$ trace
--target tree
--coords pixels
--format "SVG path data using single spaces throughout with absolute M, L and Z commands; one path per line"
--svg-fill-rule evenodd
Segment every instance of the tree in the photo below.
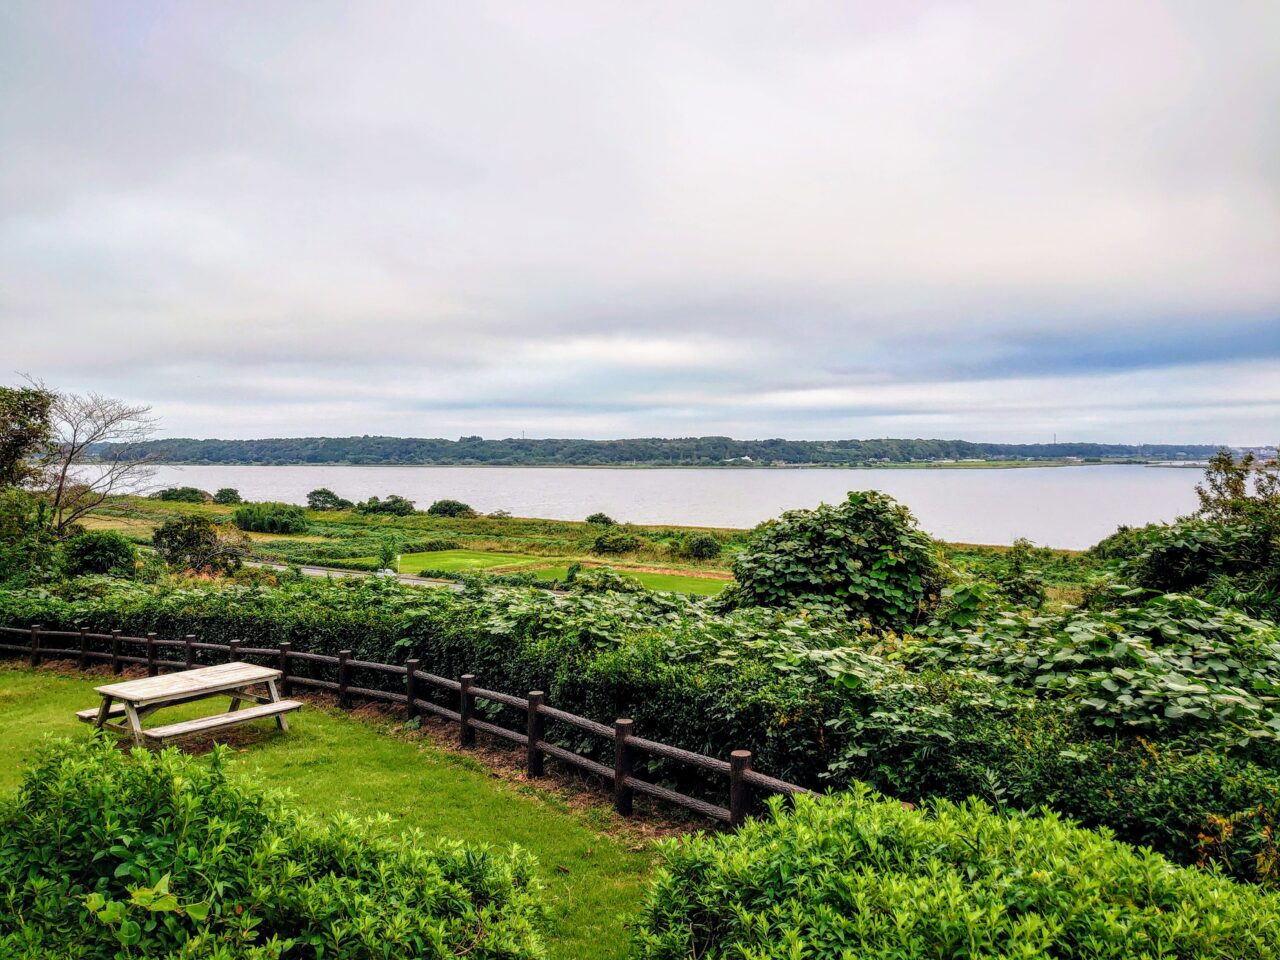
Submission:
M 0 487 L 18 486 L 30 480 L 36 473 L 34 460 L 49 441 L 51 432 L 50 413 L 54 398 L 52 393 L 41 388 L 12 388 L 0 386 Z
M 441 499 L 432 503 L 425 513 L 431 516 L 455 518 L 469 518 L 477 516 L 477 512 L 468 504 L 454 499 Z
M 1238 462 L 1230 450 L 1222 449 L 1210 459 L 1203 482 L 1195 487 L 1200 503 L 1198 514 L 1206 519 L 1229 522 L 1253 519 L 1275 520 L 1280 514 L 1280 459 L 1263 461 L 1252 452 L 1246 452 Z
M 58 552 L 50 521 L 48 504 L 43 498 L 16 487 L 0 487 L 0 583 L 19 585 L 42 580 L 56 573 Z
M 596 512 L 586 517 L 585 522 L 589 524 L 604 526 L 611 526 L 615 524 L 615 520 L 608 515 L 602 512 Z
M 153 535 L 153 545 L 162 558 L 173 567 L 201 572 L 227 572 L 237 569 L 248 552 L 247 539 L 238 530 L 232 535 L 224 535 L 208 516 L 189 515 L 169 520 L 156 529 Z
M 911 511 L 885 494 L 874 491 L 854 491 L 840 504 L 787 512 L 759 527 L 733 565 L 740 606 L 784 607 L 797 602 L 818 602 L 843 607 L 851 617 L 865 617 L 877 625 L 901 630 L 912 627 L 938 600 L 946 575 L 937 545 L 918 527 Z
M 213 496 L 213 502 L 222 505 L 234 505 L 242 502 L 242 497 L 237 489 L 228 487 L 217 489 L 217 491 Z
M 68 573 L 73 576 L 87 574 L 114 574 L 131 577 L 136 567 L 137 555 L 133 544 L 118 532 L 107 530 L 90 530 L 72 537 L 65 542 L 63 549 L 65 565 Z
M 378 559 L 379 569 L 391 569 L 396 559 L 398 550 L 396 542 L 389 538 L 382 541 L 379 546 L 379 550 Z
M 356 506 L 357 512 L 368 514 L 382 514 L 400 516 L 412 515 L 415 511 L 414 502 L 393 493 L 384 500 L 374 496 Z
M 278 534 L 293 534 L 306 532 L 308 525 L 303 508 L 290 504 L 275 502 L 241 504 L 233 514 L 233 523 L 242 530 Z
M 203 504 L 209 502 L 213 499 L 207 492 L 191 486 L 183 486 L 179 487 L 169 487 L 149 493 L 148 498 L 168 502 L 179 502 Z
M 323 511 L 349 509 L 353 506 L 352 502 L 340 497 L 328 488 L 318 488 L 307 493 L 307 503 L 312 510 Z
M 81 394 L 51 391 L 38 381 L 31 381 L 34 389 L 51 394 L 50 415 L 51 436 L 37 458 L 37 476 L 31 481 L 48 499 L 53 531 L 60 538 L 70 532 L 75 522 L 114 495 L 144 486 L 154 473 L 149 456 L 136 450 L 136 446 L 149 440 L 155 429 L 155 421 L 150 415 L 150 408 L 93 393 Z
M 694 559 L 713 559 L 720 556 L 722 549 L 720 542 L 711 534 L 703 532 L 688 534 L 681 543 L 679 552 L 688 557 Z

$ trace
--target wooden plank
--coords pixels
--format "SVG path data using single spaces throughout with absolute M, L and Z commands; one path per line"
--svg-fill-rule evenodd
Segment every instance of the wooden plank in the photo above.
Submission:
M 263 704 L 234 711 L 171 724 L 142 731 L 143 736 L 152 740 L 163 741 L 182 736 L 219 729 L 267 717 L 277 717 L 285 713 L 300 709 L 304 705 L 298 700 L 282 700 L 276 702 Z
M 207 695 L 277 679 L 280 675 L 279 670 L 254 664 L 234 662 L 188 671 L 184 671 L 94 688 L 102 695 L 137 705 L 173 700 L 184 696 Z
M 88 723 L 93 723 L 97 721 L 101 707 L 94 707 L 86 710 L 77 711 L 76 716 L 78 720 Z M 117 703 L 111 705 L 107 714 L 107 719 L 123 717 L 125 714 L 125 709 L 123 704 Z

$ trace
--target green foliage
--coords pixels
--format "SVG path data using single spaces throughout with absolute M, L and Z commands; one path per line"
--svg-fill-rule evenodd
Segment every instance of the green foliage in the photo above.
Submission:
M 636 934 L 637 954 L 646 960 L 837 960 L 870 957 L 910 960 L 949 957 L 1031 958 L 1261 960 L 1280 953 L 1280 898 L 1170 864 L 1158 856 L 1049 817 L 1000 816 L 982 803 L 930 803 L 925 810 L 908 810 L 859 786 L 848 794 L 819 799 L 799 798 L 791 812 L 775 801 L 766 820 L 751 822 L 734 834 L 705 834 L 665 844 L 665 864 L 647 896 Z
M 213 498 L 208 492 L 189 486 L 165 488 L 154 492 L 148 496 L 152 499 L 169 502 L 194 503 L 198 504 L 211 502 Z
M 425 956 L 516 960 L 542 958 L 540 888 L 531 858 L 517 849 L 506 855 L 455 843 L 430 843 L 418 832 L 391 840 L 377 838 L 363 823 L 341 815 L 323 823 L 299 817 L 278 796 L 229 780 L 222 747 L 206 763 L 173 750 L 121 752 L 104 737 L 87 742 L 57 741 L 43 749 L 25 775 L 21 789 L 0 806 L 0 954 L 94 960 L 125 958 L 248 960 L 295 957 L 410 960 Z
M 636 593 L 644 591 L 644 586 L 637 580 L 606 567 L 592 568 L 584 570 L 580 567 L 567 582 L 568 586 L 576 592 L 591 593 L 607 593 L 611 592 Z
M 603 555 L 612 555 L 628 553 L 637 550 L 641 545 L 640 539 L 632 533 L 620 531 L 611 527 L 607 527 L 593 538 L 591 545 L 592 552 Z
M 34 461 L 51 438 L 50 412 L 55 397 L 49 391 L 37 388 L 13 388 L 0 386 L 0 488 L 17 486 L 34 476 Z
M 1223 449 L 1210 459 L 1203 482 L 1197 485 L 1196 490 L 1200 505 L 1198 513 L 1202 517 L 1220 522 L 1259 521 L 1274 528 L 1280 528 L 1280 459 L 1264 461 L 1251 452 L 1246 452 L 1238 462 L 1229 450 Z
M 57 574 L 60 558 L 47 500 L 15 487 L 0 487 L 0 583 L 14 586 L 37 583 Z
M 307 503 L 311 509 L 319 511 L 328 511 L 349 509 L 353 507 L 353 503 L 339 496 L 327 488 L 318 488 L 307 493 Z
M 63 550 L 66 572 L 72 576 L 91 574 L 112 574 L 120 576 L 132 576 L 137 566 L 137 552 L 131 541 L 116 531 L 87 531 L 71 538 L 64 543 Z
M 237 489 L 228 487 L 224 487 L 217 490 L 213 496 L 213 502 L 220 505 L 235 505 L 242 503 L 242 497 Z
M 452 499 L 441 499 L 433 502 L 428 508 L 426 512 L 429 516 L 454 518 L 463 517 L 477 517 L 477 512 L 469 505 L 460 501 Z
M 1016 607 L 1028 607 L 1037 609 L 1044 605 L 1047 595 L 1044 578 L 1036 565 L 1038 551 L 1032 543 L 1024 538 L 1018 538 L 1004 556 L 995 578 L 1001 595 Z
M 714 559 L 720 556 L 722 549 L 720 542 L 713 535 L 703 532 L 696 532 L 687 535 L 681 539 L 679 550 L 680 554 L 687 557 L 701 560 Z
M 802 601 L 831 603 L 843 608 L 852 616 L 895 628 L 909 627 L 937 602 L 946 577 L 936 544 L 919 529 L 911 512 L 887 495 L 873 491 L 850 492 L 845 502 L 833 506 L 824 504 L 813 510 L 792 510 L 758 528 L 744 551 L 735 559 L 733 567 L 741 604 L 778 607 Z
M 612 517 L 602 512 L 597 512 L 585 517 L 585 523 L 603 526 L 613 526 L 616 522 Z
M 376 496 L 372 496 L 367 500 L 356 505 L 355 510 L 359 513 L 368 515 L 411 516 L 415 511 L 414 502 L 396 494 L 391 494 L 384 500 Z
M 275 502 L 263 502 L 261 503 L 246 503 L 236 509 L 232 517 L 234 524 L 242 530 L 278 534 L 289 534 L 304 533 L 308 527 L 304 509 L 290 504 Z
M 396 561 L 397 553 L 397 546 L 392 540 L 384 540 L 379 547 L 378 558 L 379 569 L 387 569 L 392 568 Z
M 235 537 L 224 534 L 207 516 L 189 515 L 168 520 L 154 531 L 152 541 L 155 550 L 163 560 L 176 569 L 203 572 L 225 572 L 237 569 L 248 552 L 247 542 L 242 534 Z

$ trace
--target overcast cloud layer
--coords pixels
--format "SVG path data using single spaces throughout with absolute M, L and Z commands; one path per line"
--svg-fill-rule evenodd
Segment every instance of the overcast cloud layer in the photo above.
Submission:
M 237 437 L 358 434 L 612 437 L 705 434 L 796 438 L 885 436 L 1259 443 L 1280 438 L 1280 3 L 1161 2 L 559 3 L 73 3 L 9 1 L 0 11 L 0 383 L 21 372 L 154 404 L 168 435 Z

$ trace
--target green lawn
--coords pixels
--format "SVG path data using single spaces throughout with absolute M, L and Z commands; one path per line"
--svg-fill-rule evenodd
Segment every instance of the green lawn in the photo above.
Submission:
M 292 791 L 298 804 L 319 814 L 344 810 L 360 816 L 389 815 L 393 820 L 383 829 L 416 826 L 433 835 L 505 847 L 515 843 L 533 852 L 539 859 L 553 910 L 548 942 L 554 960 L 612 960 L 628 953 L 624 914 L 634 910 L 652 866 L 652 850 L 646 843 L 605 833 L 611 815 L 602 809 L 574 810 L 547 791 L 498 779 L 479 761 L 398 736 L 372 721 L 309 705 L 291 719 L 291 733 L 280 736 L 266 720 L 238 739 L 233 768 L 261 781 Z M 92 687 L 105 681 L 44 670 L 37 671 L 0 664 L 0 790 L 8 791 L 19 783 L 22 765 L 46 733 L 84 738 L 89 729 L 74 719 L 75 710 L 95 705 Z M 210 709 L 208 702 L 166 711 L 163 717 L 176 719 Z
M 544 558 L 523 555 L 461 549 L 402 554 L 400 565 L 400 573 L 414 575 L 424 570 L 437 570 L 453 572 L 468 572 L 515 565 L 526 566 L 545 562 Z M 372 562 L 373 557 L 357 558 Z
M 704 595 L 713 595 L 718 593 L 730 584 L 731 580 L 636 571 L 619 568 L 614 568 L 616 572 L 635 579 L 651 590 Z M 545 568 L 539 567 L 525 571 L 548 580 L 558 579 L 562 580 L 567 574 L 567 566 Z

